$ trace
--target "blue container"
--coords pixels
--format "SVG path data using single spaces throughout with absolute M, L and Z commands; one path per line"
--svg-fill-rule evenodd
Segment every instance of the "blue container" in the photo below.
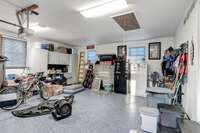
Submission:
M 41 44 L 41 49 L 49 50 L 49 44 Z
M 7 74 L 6 76 L 6 80 L 15 80 L 16 79 L 16 75 L 14 74 Z
M 54 51 L 54 45 L 52 44 L 41 44 L 41 49 L 44 49 L 50 51 Z

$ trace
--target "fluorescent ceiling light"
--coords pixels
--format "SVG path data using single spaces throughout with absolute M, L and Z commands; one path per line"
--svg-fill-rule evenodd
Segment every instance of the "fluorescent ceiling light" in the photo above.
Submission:
M 114 0 L 110 1 L 106 3 L 99 5 L 95 7 L 90 8 L 80 12 L 83 16 L 87 18 L 98 17 L 108 14 L 112 13 L 113 12 L 119 11 L 128 7 L 126 0 Z
M 29 28 L 35 32 L 39 32 L 44 31 L 49 29 L 49 27 L 42 25 L 38 23 L 31 23 L 29 27 Z

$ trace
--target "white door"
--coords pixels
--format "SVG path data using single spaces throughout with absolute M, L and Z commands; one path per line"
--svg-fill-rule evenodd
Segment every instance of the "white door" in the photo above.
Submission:
M 131 76 L 130 81 L 130 94 L 134 96 L 140 96 L 144 97 L 146 96 L 147 80 L 147 65 L 145 64 L 140 64 L 140 67 L 139 64 L 131 64 L 130 69 Z

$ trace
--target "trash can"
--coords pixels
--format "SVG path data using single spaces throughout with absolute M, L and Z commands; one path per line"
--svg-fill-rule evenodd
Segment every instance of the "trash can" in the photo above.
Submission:
M 146 132 L 155 133 L 157 133 L 158 122 L 159 118 L 158 120 L 159 116 L 159 112 L 157 108 L 142 107 L 141 109 L 140 107 L 140 114 L 142 122 L 141 127 L 142 130 Z
M 182 106 L 177 105 L 161 104 L 162 103 L 158 104 L 158 107 L 160 115 L 160 124 L 163 126 L 171 128 L 177 128 L 177 118 L 183 118 L 185 114 L 184 110 Z

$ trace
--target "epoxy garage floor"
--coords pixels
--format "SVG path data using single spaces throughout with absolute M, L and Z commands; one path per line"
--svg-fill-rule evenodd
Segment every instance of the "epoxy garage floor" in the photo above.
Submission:
M 59 121 L 54 120 L 51 115 L 48 115 L 30 118 L 19 118 L 15 117 L 9 112 L 1 110 L 0 113 L 0 132 L 3 133 L 127 133 L 131 130 L 140 128 L 140 123 L 139 108 L 145 105 L 145 99 L 137 97 L 133 97 L 117 94 L 99 94 L 95 92 L 88 90 L 85 91 L 75 95 L 75 101 L 73 105 L 73 112 L 72 116 L 66 119 Z M 32 105 L 36 105 L 40 102 L 39 98 L 30 100 L 23 106 L 28 107 Z

